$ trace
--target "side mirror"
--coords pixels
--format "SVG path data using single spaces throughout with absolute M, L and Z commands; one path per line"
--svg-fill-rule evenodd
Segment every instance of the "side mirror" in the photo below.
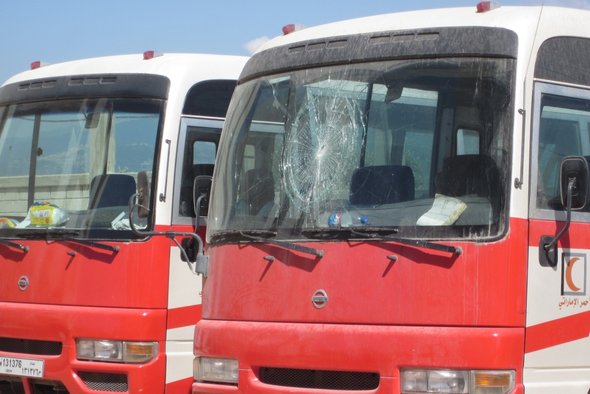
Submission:
M 579 156 L 565 157 L 561 162 L 560 179 L 560 194 L 562 205 L 567 208 L 567 200 L 570 196 L 568 193 L 568 185 L 570 181 L 573 181 L 571 196 L 571 210 L 583 210 L 587 204 L 589 171 L 588 163 L 584 157 Z
M 196 262 L 198 253 L 198 246 L 194 239 L 189 237 L 190 238 L 185 238 L 181 241 L 181 245 L 185 252 L 186 253 L 181 253 L 181 260 L 189 262 Z
M 212 177 L 208 175 L 199 175 L 195 177 L 193 185 L 193 197 L 194 209 L 198 225 L 198 218 L 201 216 L 206 216 L 208 211 L 209 196 L 210 194 L 212 183 Z
M 566 210 L 566 223 L 556 236 L 545 235 L 541 236 L 539 255 L 540 264 L 543 266 L 556 267 L 558 262 L 558 250 L 557 243 L 567 231 L 571 222 L 571 210 L 583 210 L 587 204 L 589 172 L 590 174 L 588 163 L 584 157 L 578 156 L 570 156 L 563 159 L 561 163 L 560 172 L 560 195 L 562 204 Z

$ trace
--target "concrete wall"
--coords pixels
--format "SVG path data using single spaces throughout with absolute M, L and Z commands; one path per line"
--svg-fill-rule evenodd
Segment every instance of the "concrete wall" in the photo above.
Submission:
M 60 185 L 60 181 L 63 177 L 57 175 L 53 176 L 43 176 L 36 179 L 36 188 L 37 192 L 35 196 L 35 201 L 47 201 L 60 207 L 67 210 L 79 210 L 86 209 L 88 205 L 89 190 L 90 178 L 88 174 L 78 174 L 76 175 L 69 175 L 67 181 L 69 185 L 66 189 Z M 28 209 L 27 194 L 29 177 L 0 177 L 0 217 L 12 217 L 21 218 L 25 216 Z

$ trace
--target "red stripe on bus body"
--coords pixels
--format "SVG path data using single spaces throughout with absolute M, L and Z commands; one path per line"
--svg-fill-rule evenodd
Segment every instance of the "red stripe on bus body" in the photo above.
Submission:
M 542 323 L 532 326 L 526 328 L 525 352 L 528 353 L 560 345 L 581 339 L 586 338 L 590 335 L 590 311 Z
M 201 319 L 202 306 L 200 305 L 193 305 L 184 307 L 169 309 L 168 313 L 167 322 L 167 328 L 170 329 L 194 325 Z

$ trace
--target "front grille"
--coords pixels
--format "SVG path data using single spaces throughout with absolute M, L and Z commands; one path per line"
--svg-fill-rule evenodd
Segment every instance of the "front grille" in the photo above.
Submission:
M 0 337 L 0 351 L 36 355 L 52 355 L 50 356 L 60 355 L 62 351 L 62 342 L 50 341 L 34 340 L 10 338 Z
M 32 380 L 27 383 L 28 391 L 25 391 L 23 384 L 19 378 L 12 378 L 0 376 L 0 394 L 24 394 L 27 392 L 34 394 L 69 394 L 66 388 L 59 382 L 39 380 Z
M 78 375 L 82 380 L 86 386 L 93 390 L 112 392 L 128 392 L 128 380 L 126 375 L 122 374 L 102 373 L 85 372 L 79 371 Z
M 294 369 L 262 367 L 259 371 L 259 380 L 266 384 L 286 387 L 307 388 L 348 391 L 359 390 L 373 390 L 378 388 L 380 378 L 378 373 L 335 371 Z
M 15 378 L 15 379 L 0 376 L 0 394 L 25 394 L 24 388 L 20 380 Z
M 36 394 L 70 394 L 67 390 L 60 382 L 46 381 L 31 381 L 31 393 Z

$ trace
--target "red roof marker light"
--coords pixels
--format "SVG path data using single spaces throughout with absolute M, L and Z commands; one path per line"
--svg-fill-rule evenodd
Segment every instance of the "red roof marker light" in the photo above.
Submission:
M 148 50 L 143 52 L 143 60 L 149 60 L 162 55 L 161 53 L 157 53 L 156 51 L 152 50 Z
M 492 1 L 482 1 L 477 4 L 476 9 L 477 9 L 477 13 L 483 13 L 499 8 L 499 4 Z
M 287 35 L 296 31 L 296 25 L 294 24 L 288 24 L 282 27 L 282 29 L 283 35 Z
M 30 69 L 33 70 L 37 69 L 46 65 L 44 62 L 38 61 L 33 61 L 30 65 Z

